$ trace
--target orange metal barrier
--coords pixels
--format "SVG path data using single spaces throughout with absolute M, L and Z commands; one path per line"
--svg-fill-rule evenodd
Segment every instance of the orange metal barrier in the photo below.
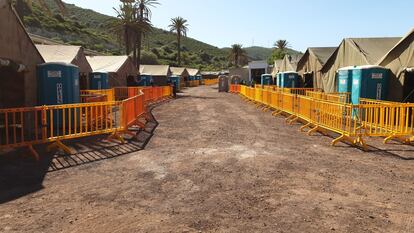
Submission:
M 218 84 L 219 80 L 217 79 L 204 79 L 204 85 L 214 85 Z
M 61 142 L 64 140 L 78 138 L 102 134 L 112 134 L 112 136 L 122 141 L 124 140 L 117 134 L 123 132 L 127 132 L 130 127 L 136 124 L 140 127 L 144 126 L 138 120 L 146 114 L 146 106 L 151 103 L 163 100 L 171 95 L 171 87 L 162 87 L 134 88 L 116 88 L 104 94 L 95 93 L 95 98 L 100 98 L 105 97 L 107 101 L 102 102 L 93 102 L 89 103 L 49 106 L 42 106 L 30 108 L 4 109 L 0 109 L 0 149 L 9 148 L 13 148 L 27 146 L 36 158 L 39 157 L 33 148 L 33 144 L 40 144 L 54 142 L 48 148 L 58 147 L 68 154 L 72 151 Z M 91 94 L 92 92 L 83 91 L 82 95 Z M 113 98 L 121 101 L 109 101 L 107 100 Z

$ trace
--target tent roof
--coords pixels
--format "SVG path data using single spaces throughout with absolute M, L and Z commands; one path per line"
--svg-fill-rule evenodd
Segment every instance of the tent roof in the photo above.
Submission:
M 411 31 L 396 44 L 395 44 L 393 48 L 391 49 L 378 61 L 377 65 L 384 66 L 385 66 L 390 62 L 397 57 L 402 53 L 403 53 L 405 49 L 409 47 L 410 45 L 414 40 L 414 27 Z
M 308 48 L 309 53 L 316 57 L 322 66 L 323 65 L 324 65 L 329 58 L 334 52 L 337 48 L 338 47 L 311 47 L 313 48 Z
M 87 56 L 87 59 L 92 68 L 93 72 L 101 72 L 116 73 L 126 62 L 130 61 L 128 56 Z
M 170 67 L 167 65 L 141 65 L 140 68 L 140 74 L 148 74 L 154 76 L 169 76 L 170 71 Z
M 61 62 L 70 64 L 74 60 L 75 60 L 79 52 L 80 49 L 81 51 L 81 46 L 56 45 L 36 45 L 36 47 L 39 51 L 46 63 L 47 62 Z
M 170 67 L 170 69 L 172 73 L 172 75 L 180 76 L 184 74 L 186 70 L 186 68 L 182 67 Z
M 200 73 L 198 69 L 187 68 L 187 70 L 190 76 L 194 76 L 199 74 Z
M 347 44 L 351 47 L 358 51 L 365 60 L 366 64 L 376 64 L 390 49 L 396 45 L 401 38 L 399 37 L 385 37 L 381 38 L 348 38 L 344 39 L 340 45 L 326 62 L 322 70 L 325 70 L 332 65 L 338 56 L 339 51 L 341 47 L 345 44 Z

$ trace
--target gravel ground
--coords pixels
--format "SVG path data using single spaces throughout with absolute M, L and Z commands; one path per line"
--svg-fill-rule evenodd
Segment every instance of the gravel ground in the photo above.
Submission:
M 272 117 L 270 113 L 264 113 L 232 94 L 218 93 L 216 87 L 198 87 L 185 90 L 178 99 L 157 107 L 152 113 L 160 124 L 146 149 L 95 162 L 46 173 L 40 188 L 19 197 L 5 201 L 0 206 L 0 232 L 212 232 L 414 232 L 414 147 L 393 144 L 384 146 L 379 141 L 371 140 L 372 152 L 365 152 L 344 144 L 330 147 L 331 138 L 319 135 L 311 136 L 299 132 L 299 125 L 287 126 L 282 117 Z M 20 189 L 31 189 L 30 183 Z M 4 195 L 11 190 L 0 190 Z

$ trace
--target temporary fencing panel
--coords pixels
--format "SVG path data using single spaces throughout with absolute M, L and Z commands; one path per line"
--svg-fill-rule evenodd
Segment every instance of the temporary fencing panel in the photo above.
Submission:
M 115 133 L 125 131 L 134 124 L 137 123 L 138 119 L 146 113 L 146 105 L 152 102 L 163 100 L 171 94 L 171 87 L 154 87 L 150 88 L 116 88 L 111 90 L 91 91 L 84 91 L 83 94 L 94 94 L 106 97 L 108 101 L 77 104 L 48 106 L 42 106 L 29 108 L 7 109 L 0 109 L 0 149 L 7 148 L 12 148 L 24 146 L 29 146 L 34 154 L 35 153 L 31 145 L 52 142 L 57 142 L 68 153 L 67 149 L 60 141 L 62 140 L 85 137 L 93 135 Z M 123 101 L 114 101 L 115 99 Z

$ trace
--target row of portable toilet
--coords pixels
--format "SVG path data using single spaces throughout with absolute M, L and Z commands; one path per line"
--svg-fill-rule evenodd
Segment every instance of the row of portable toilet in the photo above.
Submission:
M 388 86 L 390 71 L 385 68 L 377 66 L 355 66 L 351 67 L 346 67 L 342 68 L 337 71 L 338 88 L 338 92 L 343 93 L 350 93 L 351 97 L 351 104 L 360 104 L 360 98 L 374 99 L 379 100 L 385 100 L 387 96 L 388 92 Z
M 299 74 L 296 72 L 280 72 L 274 77 L 270 74 L 263 74 L 261 77 L 261 85 L 275 85 L 282 88 L 298 88 L 300 85 L 300 81 Z

